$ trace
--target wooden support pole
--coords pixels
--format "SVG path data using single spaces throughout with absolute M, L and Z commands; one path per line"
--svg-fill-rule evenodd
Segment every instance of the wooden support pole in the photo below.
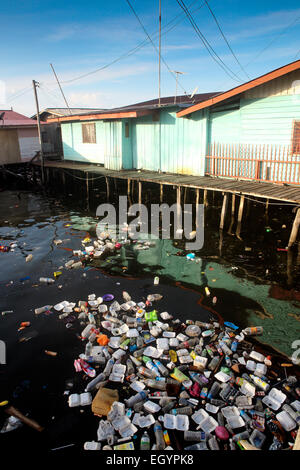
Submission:
M 207 190 L 205 189 L 203 193 L 203 202 L 205 209 L 208 205 L 207 194 Z
M 293 269 L 293 252 L 292 250 L 288 250 L 287 255 L 287 284 L 288 286 L 292 286 L 293 282 L 292 267 Z
M 87 205 L 87 209 L 89 209 L 89 174 L 90 173 L 86 172 L 86 197 Z
M 300 221 L 300 208 L 298 208 L 296 214 L 293 224 L 292 228 L 288 245 L 288 248 L 291 248 L 292 246 L 296 241 L 299 227 Z
M 187 189 L 189 188 L 185 187 L 184 192 L 184 204 L 186 203 L 187 193 Z
M 224 224 L 226 213 L 228 197 L 228 195 L 229 194 L 225 193 L 223 198 L 223 202 L 222 206 L 220 222 L 220 230 L 223 230 L 224 226 Z
M 244 196 L 241 196 L 240 201 L 239 209 L 238 214 L 238 220 L 236 232 L 236 236 L 241 240 L 240 234 L 241 230 L 241 226 L 243 213 L 244 205 Z
M 138 181 L 138 203 L 141 204 L 142 202 L 142 182 L 140 181 Z
M 66 180 L 65 182 L 65 173 L 63 169 L 62 170 L 62 184 L 65 191 Z
M 231 221 L 230 226 L 228 232 L 228 234 L 232 235 L 232 228 L 234 223 L 235 209 L 235 194 L 232 194 L 232 198 L 231 211 Z
M 127 195 L 129 199 L 130 197 L 130 185 L 131 181 L 128 177 L 127 184 Z
M 105 177 L 107 192 L 107 200 L 109 200 L 110 194 L 109 180 L 108 177 Z
M 177 228 L 181 228 L 181 223 L 180 225 L 181 219 L 180 215 L 181 201 L 181 187 L 179 186 L 177 186 L 177 205 Z
M 160 205 L 163 201 L 163 184 L 160 184 Z
M 199 223 L 198 216 L 198 212 L 197 208 L 199 204 L 199 189 L 196 189 L 196 202 L 195 200 L 196 208 L 196 228 L 197 228 Z

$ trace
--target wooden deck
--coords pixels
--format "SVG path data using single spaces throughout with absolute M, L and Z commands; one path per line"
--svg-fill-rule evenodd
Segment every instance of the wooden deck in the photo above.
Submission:
M 295 203 L 295 205 L 300 205 L 300 186 L 293 185 L 266 183 L 268 182 L 251 181 L 205 176 L 193 176 L 154 172 L 138 170 L 123 170 L 119 171 L 106 169 L 102 166 L 98 165 L 67 161 L 44 161 L 44 168 L 63 169 L 67 171 L 74 170 L 83 172 L 85 174 L 91 173 L 101 175 L 105 177 L 156 183 L 158 184 L 171 185 L 216 191 L 266 199 L 271 199 L 284 202 Z M 39 162 L 32 163 L 40 166 Z

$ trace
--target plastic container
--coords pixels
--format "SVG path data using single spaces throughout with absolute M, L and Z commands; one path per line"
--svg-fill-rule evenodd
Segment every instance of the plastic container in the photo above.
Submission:
M 89 441 L 84 443 L 84 450 L 91 451 L 96 451 L 101 449 L 101 444 L 98 442 L 93 441 Z
M 276 415 L 277 420 L 278 420 L 284 429 L 289 432 L 290 431 L 296 428 L 297 424 L 292 418 L 286 411 L 282 411 Z
M 210 416 L 208 416 L 208 417 L 201 421 L 199 425 L 200 428 L 206 433 L 212 433 L 218 425 L 218 423 L 215 419 Z
M 144 408 L 147 412 L 151 413 L 155 413 L 159 412 L 161 408 L 158 404 L 151 401 L 146 401 L 144 404 Z
M 263 433 L 256 429 L 251 433 L 249 440 L 250 443 L 254 446 L 259 449 L 261 449 L 266 439 L 266 437 Z

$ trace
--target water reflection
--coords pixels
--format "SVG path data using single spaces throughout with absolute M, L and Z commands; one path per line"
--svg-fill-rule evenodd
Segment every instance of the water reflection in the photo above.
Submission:
M 205 243 L 203 249 L 195 253 L 195 260 L 187 260 L 183 241 L 155 239 L 155 246 L 140 250 L 137 244 L 126 245 L 118 252 L 104 260 L 94 260 L 91 265 L 111 274 L 134 278 L 159 276 L 160 282 L 184 287 L 188 286 L 200 293 L 202 305 L 215 308 L 226 320 L 233 321 L 242 326 L 253 325 L 263 325 L 265 330 L 262 340 L 291 356 L 291 342 L 300 337 L 300 307 L 299 276 L 300 253 L 277 251 L 279 241 L 284 247 L 286 231 L 281 228 L 280 215 L 272 217 L 269 209 L 267 222 L 270 226 L 270 231 L 265 229 L 266 219 L 264 213 L 249 212 L 247 220 L 243 221 L 245 231 L 241 240 L 218 230 L 219 212 L 211 207 L 206 209 L 206 220 Z M 33 284 L 38 277 L 51 275 L 72 256 L 72 249 L 77 250 L 81 248 L 81 240 L 89 233 L 94 237 L 97 221 L 93 214 L 78 209 L 73 199 L 61 200 L 27 192 L 18 193 L 6 191 L 0 195 L 0 239 L 6 244 L 17 241 L 18 247 L 12 253 L 0 253 L 0 281 L 3 287 L 13 280 L 15 284 L 9 290 L 5 287 L 2 296 L 22 295 L 19 279 L 28 276 Z M 62 247 L 56 248 L 53 243 L 56 238 L 67 240 Z M 34 254 L 32 262 L 25 264 L 25 257 L 30 253 Z M 206 296 L 204 287 L 209 287 L 210 295 Z M 253 230 L 253 221 L 261 230 Z M 189 306 L 187 302 L 185 314 L 189 316 Z M 218 299 L 216 304 L 211 303 L 214 296 Z M 247 222 L 250 227 L 247 233 Z

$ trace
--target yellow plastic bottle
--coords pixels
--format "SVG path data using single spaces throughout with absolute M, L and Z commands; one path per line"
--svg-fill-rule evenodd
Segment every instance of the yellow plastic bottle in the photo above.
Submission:
M 169 354 L 171 362 L 176 363 L 177 361 L 178 360 L 176 351 L 172 350 L 169 350 Z

